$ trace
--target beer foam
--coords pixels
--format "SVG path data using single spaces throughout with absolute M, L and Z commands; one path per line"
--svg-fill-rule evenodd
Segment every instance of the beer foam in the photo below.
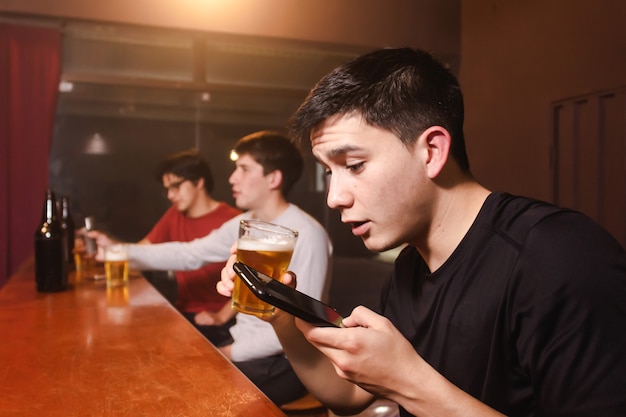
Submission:
M 244 236 L 239 238 L 237 245 L 238 249 L 253 251 L 285 251 L 294 250 L 295 242 L 290 241 L 282 239 L 281 237 L 277 237 L 273 239 L 269 239 L 261 241 L 257 240 L 257 239 Z
M 105 261 L 124 261 L 128 259 L 128 255 L 126 247 L 120 246 L 115 246 L 111 247 L 105 248 Z

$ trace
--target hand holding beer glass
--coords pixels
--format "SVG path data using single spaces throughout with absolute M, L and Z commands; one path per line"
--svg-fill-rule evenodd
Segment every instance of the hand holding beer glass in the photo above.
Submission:
M 128 251 L 128 245 L 119 243 L 109 245 L 104 248 L 104 252 L 105 268 L 107 287 L 113 287 L 126 285 L 128 282 L 129 264 Z
M 256 220 L 241 220 L 237 245 L 237 260 L 279 281 L 288 268 L 299 232 L 278 225 Z M 232 308 L 240 312 L 261 317 L 273 316 L 275 308 L 256 297 L 237 276 L 234 282 L 234 290 L 232 298 Z

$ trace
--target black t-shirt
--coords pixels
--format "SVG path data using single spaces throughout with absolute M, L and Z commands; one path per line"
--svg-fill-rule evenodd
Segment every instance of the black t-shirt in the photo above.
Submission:
M 584 215 L 533 200 L 494 192 L 487 199 L 470 230 L 450 257 L 437 271 L 432 274 L 414 247 L 406 247 L 396 261 L 394 275 L 382 293 L 381 310 L 413 345 L 418 353 L 445 377 L 464 391 L 508 416 L 626 416 L 626 256 L 623 248 L 605 231 Z M 401 408 L 401 416 L 411 415 Z

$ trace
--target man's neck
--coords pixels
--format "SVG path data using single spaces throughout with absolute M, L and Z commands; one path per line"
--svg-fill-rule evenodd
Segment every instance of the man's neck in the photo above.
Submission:
M 220 203 L 210 197 L 200 198 L 185 212 L 185 216 L 191 218 L 196 218 L 201 217 L 208 214 L 217 209 Z
M 420 242 L 415 245 L 432 272 L 436 271 L 452 254 L 470 229 L 490 192 L 476 181 L 472 180 L 458 185 L 452 190 L 446 191 L 436 203 L 437 207 L 433 210 L 436 214 L 432 221 L 425 240 Z
M 250 210 L 252 217 L 256 219 L 268 222 L 271 222 L 278 217 L 289 207 L 289 204 L 283 197 L 275 199 L 270 199 L 264 203 L 265 204 L 261 207 Z

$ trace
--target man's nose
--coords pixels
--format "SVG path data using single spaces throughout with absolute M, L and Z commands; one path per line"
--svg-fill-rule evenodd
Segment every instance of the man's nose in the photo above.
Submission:
M 236 171 L 232 171 L 234 172 L 230 175 L 228 180 L 229 184 L 233 185 L 235 183 L 236 177 Z
M 332 178 L 331 179 L 328 184 L 327 204 L 329 208 L 333 208 L 334 209 L 343 207 L 347 207 L 351 205 L 352 199 L 351 194 L 336 179 Z

